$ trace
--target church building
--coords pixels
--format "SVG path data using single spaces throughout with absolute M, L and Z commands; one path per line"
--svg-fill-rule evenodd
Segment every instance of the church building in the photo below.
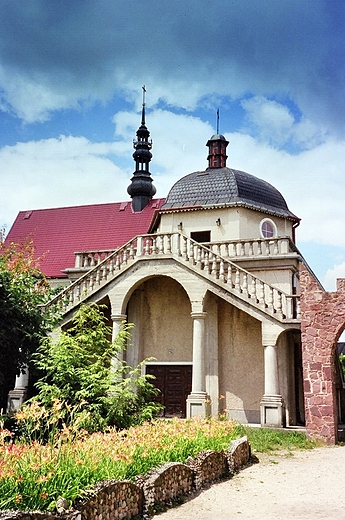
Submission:
M 135 170 L 128 188 L 129 200 L 123 202 L 37 210 L 20 212 L 7 237 L 7 242 L 20 242 L 31 235 L 38 256 L 42 256 L 41 268 L 54 286 L 61 286 L 61 292 L 50 304 L 60 302 L 63 307 L 62 327 L 66 327 L 81 302 L 98 302 L 106 305 L 108 318 L 115 337 L 124 320 L 134 324 L 131 342 L 125 354 L 127 362 L 134 365 L 150 356 L 155 359 L 146 364 L 146 372 L 155 375 L 165 416 L 187 417 L 223 414 L 240 422 L 278 427 L 306 425 L 301 342 L 300 269 L 302 258 L 295 244 L 295 231 L 301 220 L 289 209 L 281 193 L 270 184 L 248 173 L 227 167 L 227 139 L 216 132 L 207 142 L 207 168 L 182 176 L 171 188 L 166 198 L 156 198 L 150 167 L 152 143 L 145 119 L 145 104 L 143 104 L 142 119 L 134 143 Z M 27 375 L 22 375 L 16 380 L 16 387 L 10 394 L 10 403 L 14 408 L 27 383 Z M 307 265 L 303 268 L 313 277 Z

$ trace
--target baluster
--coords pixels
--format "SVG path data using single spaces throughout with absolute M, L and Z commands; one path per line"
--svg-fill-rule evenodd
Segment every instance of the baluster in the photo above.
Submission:
M 164 236 L 162 235 L 160 235 L 159 240 L 159 254 L 164 254 Z
M 194 258 L 194 245 L 191 241 L 190 243 L 190 250 L 189 257 L 191 261 L 192 265 L 196 264 L 195 263 Z
M 263 241 L 259 240 L 257 242 L 258 245 L 257 249 L 257 253 L 258 257 L 260 255 L 262 255 L 262 242 Z
M 221 256 L 221 244 L 217 244 L 216 248 L 216 252 L 218 256 Z
M 245 256 L 245 244 L 246 243 L 242 242 L 240 244 L 240 256 Z
M 184 236 L 182 236 L 182 257 L 186 260 L 188 260 L 187 249 L 187 238 Z
M 209 252 L 207 251 L 205 251 L 204 268 L 205 271 L 209 272 Z
M 108 272 L 107 263 L 105 262 L 102 267 L 102 278 L 101 276 L 102 281 L 105 280 L 107 280 L 107 274 Z
M 253 241 L 249 241 L 248 256 L 252 256 L 254 255 L 253 246 Z
M 100 274 L 100 269 L 97 269 L 96 274 L 96 284 L 99 285 L 100 283 L 100 276 L 101 272 Z
M 76 298 L 78 302 L 80 301 L 81 297 L 80 284 L 78 284 L 76 288 Z
M 247 273 L 244 272 L 243 274 L 242 285 L 242 290 L 243 294 L 248 295 L 248 278 Z
M 233 270 L 232 265 L 231 263 L 227 262 L 227 282 L 230 286 L 230 288 L 233 288 L 234 286 L 233 282 L 232 277 Z
M 133 240 L 130 244 L 129 255 L 130 259 L 132 259 L 132 261 L 135 257 L 134 241 Z
M 268 310 L 271 312 L 273 312 L 273 288 L 267 285 L 266 286 L 268 291 L 267 306 Z
M 275 292 L 276 294 L 276 312 L 279 317 L 282 317 L 282 296 L 281 292 L 276 290 Z
M 122 264 L 126 265 L 127 263 L 127 259 L 128 255 L 127 254 L 127 248 L 124 248 L 123 252 L 122 263 Z
M 116 270 L 120 270 L 121 266 L 121 252 L 118 252 L 116 256 Z
M 256 280 L 253 275 L 252 277 L 251 275 L 251 280 L 249 294 L 250 298 L 255 299 L 256 304 L 257 303 L 256 290 Z
M 211 253 L 212 257 L 211 255 L 212 263 L 211 274 L 217 276 L 217 259 L 215 254 L 213 253 Z
M 166 247 L 167 254 L 171 254 L 172 250 L 171 243 L 171 234 L 168 234 L 167 237 L 167 249 Z
M 226 243 L 225 246 L 225 258 L 228 258 L 229 256 L 229 243 Z
M 144 253 L 145 255 L 149 255 L 150 253 L 150 241 L 149 237 L 145 237 L 145 244 Z
M 257 280 L 258 286 L 259 284 L 258 292 L 258 296 L 259 304 L 263 306 L 265 305 L 265 297 L 264 288 L 264 284 L 261 280 Z
M 94 274 L 92 273 L 90 274 L 89 283 L 89 287 L 91 292 L 93 291 L 94 283 Z
M 235 277 L 235 289 L 239 291 L 240 291 L 240 272 L 238 268 L 236 268 Z
M 224 283 L 225 279 L 224 272 L 224 262 L 222 258 L 220 259 L 219 274 L 219 280 Z
M 201 247 L 197 245 L 196 248 L 196 264 L 199 269 L 202 269 L 202 262 Z
M 273 253 L 274 255 L 278 255 L 279 253 L 278 245 L 278 241 L 277 238 L 274 242 L 274 248 Z

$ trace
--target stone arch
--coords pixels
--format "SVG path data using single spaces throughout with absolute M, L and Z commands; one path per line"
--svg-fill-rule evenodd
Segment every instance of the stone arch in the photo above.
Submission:
M 318 438 L 329 444 L 335 444 L 338 439 L 338 417 L 336 383 L 335 356 L 337 342 L 345 327 L 345 279 L 337 280 L 337 292 L 328 293 L 323 289 L 310 271 L 302 264 L 300 271 L 301 293 L 301 310 L 302 354 L 307 434 L 311 437 Z

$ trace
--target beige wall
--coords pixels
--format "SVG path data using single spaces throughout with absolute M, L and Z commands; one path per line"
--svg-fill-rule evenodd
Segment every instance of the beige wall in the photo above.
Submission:
M 138 342 L 137 347 L 140 360 L 152 356 L 161 362 L 184 361 L 192 362 L 192 323 L 190 302 L 186 293 L 180 284 L 170 278 L 162 276 L 155 276 L 142 283 L 133 293 L 128 304 L 128 321 L 136 324 L 133 336 L 134 343 Z
M 191 232 L 209 230 L 211 231 L 211 241 L 218 241 L 260 238 L 260 224 L 262 220 L 267 218 L 273 221 L 277 228 L 277 232 L 278 236 L 288 236 L 292 237 L 292 223 L 288 219 L 273 216 L 263 213 L 245 208 L 237 207 L 232 208 L 206 209 L 162 214 L 159 228 L 159 232 L 174 232 L 178 231 L 178 226 L 182 221 L 182 232 L 189 236 Z M 221 221 L 221 225 L 217 226 L 216 221 L 219 217 Z
M 222 300 L 219 300 L 218 308 L 219 330 L 219 363 L 220 393 L 224 398 L 221 403 L 221 407 L 227 410 L 229 416 L 242 422 L 260 422 L 260 401 L 264 392 L 264 364 L 263 349 L 261 339 L 261 323 L 248 315 Z

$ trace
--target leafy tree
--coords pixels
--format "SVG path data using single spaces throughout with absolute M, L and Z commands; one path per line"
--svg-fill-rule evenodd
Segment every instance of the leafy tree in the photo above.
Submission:
M 76 313 L 71 328 L 61 333 L 57 340 L 47 336 L 33 357 L 35 366 L 41 371 L 42 376 L 37 383 L 38 395 L 34 398 L 36 408 L 38 400 L 45 409 L 54 412 L 58 403 L 64 403 L 60 408 L 60 421 L 62 427 L 76 424 L 90 432 L 103 430 L 108 426 L 125 428 L 151 418 L 160 410 L 161 406 L 152 400 L 158 391 L 148 379 L 153 377 L 142 374 L 143 362 L 133 369 L 122 360 L 122 354 L 130 337 L 130 325 L 123 324 L 122 329 L 113 343 L 111 339 L 111 330 L 101 307 L 96 304 L 82 305 Z
M 22 245 L 12 243 L 7 249 L 4 245 L 4 233 L 0 231 L 0 385 L 4 388 L 13 385 L 14 374 L 19 374 L 20 370 L 28 364 L 32 353 L 38 349 L 41 337 L 45 335 L 49 326 L 48 314 L 42 312 L 40 306 L 49 298 L 50 290 L 49 285 L 39 268 L 39 260 L 36 260 L 33 242 L 29 240 Z

